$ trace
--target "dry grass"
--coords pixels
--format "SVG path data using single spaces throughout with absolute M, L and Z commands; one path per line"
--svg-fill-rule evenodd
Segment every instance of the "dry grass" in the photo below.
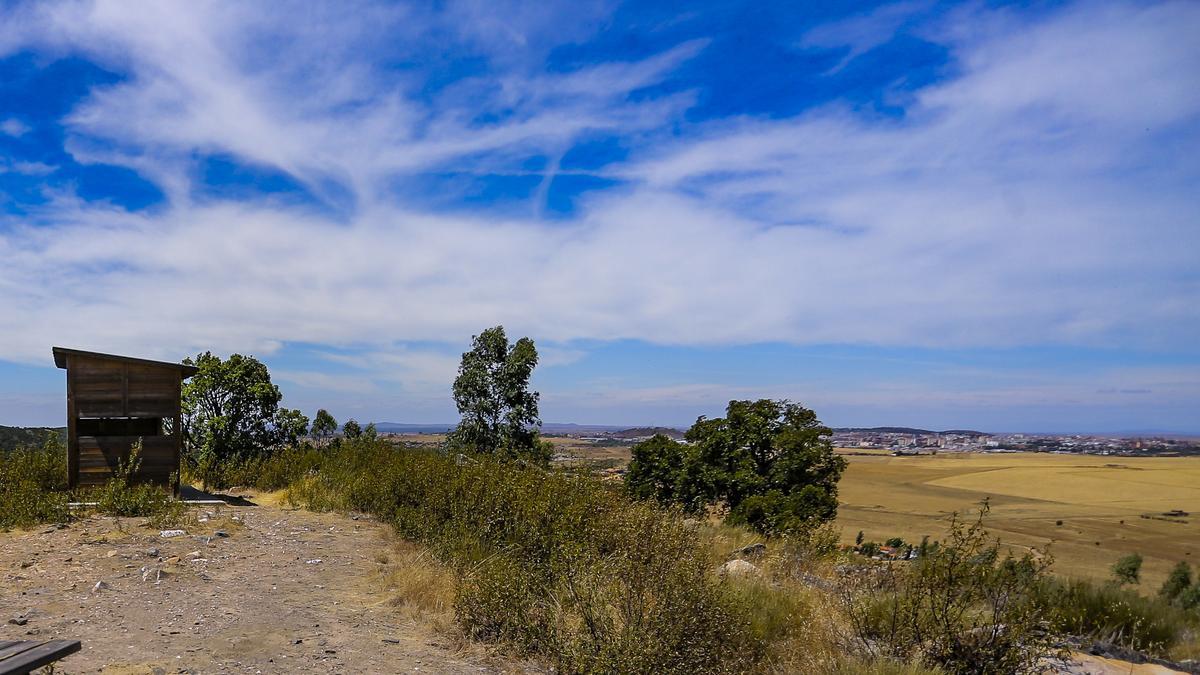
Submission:
M 389 534 L 386 549 L 375 555 L 374 582 L 378 585 L 385 603 L 394 608 L 406 620 L 423 623 L 448 636 L 462 636 L 455 623 L 453 606 L 457 581 L 453 571 L 436 560 L 426 548 Z
M 1018 453 L 1014 454 L 973 454 L 902 457 L 852 455 L 839 487 L 840 508 L 837 522 L 847 543 L 862 529 L 868 540 L 881 541 L 896 535 L 917 543 L 925 534 L 936 540 L 945 530 L 945 519 L 950 513 L 971 511 L 984 497 L 990 498 L 989 530 L 1016 549 L 1048 550 L 1055 557 L 1055 573 L 1096 580 L 1107 578 L 1111 564 L 1124 553 L 1139 552 L 1144 556 L 1141 591 L 1155 593 L 1172 565 L 1183 559 L 1200 564 L 1200 458 L 1126 458 Z M 1178 522 L 1141 518 L 1142 514 L 1155 514 L 1178 508 L 1195 514 Z

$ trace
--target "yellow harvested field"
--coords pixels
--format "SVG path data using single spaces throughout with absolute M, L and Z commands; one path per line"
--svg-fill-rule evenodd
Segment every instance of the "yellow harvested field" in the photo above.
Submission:
M 868 540 L 882 541 L 895 535 L 916 543 L 926 534 L 934 541 L 944 535 L 948 515 L 954 511 L 974 516 L 982 499 L 989 498 L 992 509 L 987 528 L 1005 544 L 1019 550 L 1031 548 L 1054 555 L 1056 573 L 1098 579 L 1108 578 L 1110 565 L 1120 556 L 1136 551 L 1145 557 L 1141 592 L 1155 593 L 1170 567 L 1181 559 L 1200 564 L 1200 458 L 1141 458 L 1040 454 L 947 454 L 901 457 L 867 455 L 847 452 L 849 466 L 839 486 L 840 509 L 837 523 L 845 541 L 852 541 L 860 529 Z M 1189 516 L 1169 518 L 1162 514 L 1176 510 L 1188 512 Z

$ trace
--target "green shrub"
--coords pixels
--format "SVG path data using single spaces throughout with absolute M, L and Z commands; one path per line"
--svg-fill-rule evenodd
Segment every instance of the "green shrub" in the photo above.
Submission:
M 1089 581 L 1074 579 L 1064 580 L 1045 578 L 1035 585 L 1040 602 L 1047 608 L 1047 614 L 1060 630 L 1070 634 L 1113 643 L 1128 648 L 1163 656 L 1184 637 L 1195 620 L 1185 611 L 1163 599 L 1145 597 L 1115 584 L 1096 584 Z
M 40 447 L 18 448 L 0 455 L 0 529 L 26 527 L 45 522 L 64 522 L 69 516 L 66 488 L 67 468 L 66 451 L 60 437 L 56 434 L 48 436 L 44 445 Z
M 112 516 L 126 517 L 152 516 L 166 512 L 176 500 L 161 486 L 136 482 L 134 478 L 141 464 L 141 441 L 132 445 L 128 459 L 120 460 L 111 478 L 104 486 L 93 489 L 85 493 L 85 500 L 95 502 L 97 512 Z
M 999 543 L 990 539 L 982 524 L 987 508 L 986 501 L 978 519 L 969 525 L 953 517 L 946 542 L 911 562 L 866 567 L 847 581 L 843 596 L 855 639 L 864 653 L 876 658 L 920 663 L 958 673 L 1035 673 L 1044 671 L 1046 659 L 1062 656 L 1051 625 L 1031 588 L 1042 578 L 1051 561 L 1027 555 L 1021 558 L 1001 557 Z
M 289 499 L 312 508 L 358 510 L 373 513 L 391 521 L 401 535 L 425 544 L 460 572 L 456 617 L 467 633 L 478 639 L 498 643 L 518 653 L 551 658 L 562 672 L 738 672 L 748 669 L 763 652 L 750 626 L 748 609 L 713 572 L 708 555 L 695 533 L 683 526 L 680 514 L 636 503 L 596 481 L 484 457 L 451 456 L 421 451 L 400 451 L 385 443 L 352 440 L 333 452 L 317 474 L 303 478 L 289 490 Z

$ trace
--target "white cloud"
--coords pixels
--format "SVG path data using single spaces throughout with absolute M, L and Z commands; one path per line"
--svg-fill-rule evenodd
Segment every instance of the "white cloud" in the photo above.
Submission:
M 692 101 L 692 94 L 630 99 L 629 92 L 660 80 L 706 45 L 689 42 L 650 59 L 548 74 L 502 56 L 524 41 L 550 39 L 533 29 L 479 47 L 508 70 L 422 96 L 412 76 L 387 72 L 364 58 L 356 43 L 387 44 L 397 59 L 429 47 L 430 19 L 400 9 L 330 16 L 327 29 L 282 20 L 262 4 L 128 6 L 126 3 L 62 4 L 19 16 L 26 38 L 0 35 L 0 45 L 28 44 L 86 54 L 130 75 L 123 82 L 95 90 L 66 120 L 76 159 L 129 164 L 165 189 L 169 203 L 141 214 L 83 202 L 67 194 L 0 228 L 0 312 L 24 328 L 0 334 L 0 359 L 41 362 L 50 343 L 172 357 L 202 349 L 270 353 L 282 340 L 363 348 L 413 382 L 447 382 L 458 353 L 387 353 L 404 340 L 458 345 L 485 326 L 503 323 L 511 332 L 568 345 L 574 340 L 632 338 L 671 344 L 723 344 L 767 341 L 947 346 L 1046 344 L 1188 347 L 1200 337 L 1200 281 L 1190 273 L 1200 238 L 1195 197 L 1200 58 L 1200 8 L 1190 3 L 1061 10 L 1026 26 L 985 12 L 963 15 L 934 35 L 951 50 L 959 75 L 915 93 L 902 118 L 881 118 L 832 106 L 785 120 L 739 119 L 690 126 L 673 141 L 659 137 Z M 639 139 L 630 161 L 609 171 L 630 184 L 587 201 L 580 217 L 564 222 L 427 212 L 397 200 L 390 188 L 415 172 L 511 169 L 524 156 L 559 153 L 595 129 Z M 195 154 L 215 151 L 279 168 L 338 204 L 336 183 L 353 197 L 335 216 L 272 202 L 194 201 L 191 166 Z
M 0 122 L 0 133 L 14 137 L 20 137 L 32 130 L 27 124 L 16 118 L 9 118 Z

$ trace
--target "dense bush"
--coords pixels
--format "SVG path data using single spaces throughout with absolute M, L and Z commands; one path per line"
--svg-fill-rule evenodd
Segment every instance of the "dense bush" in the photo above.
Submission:
M 1044 578 L 1035 587 L 1040 604 L 1046 607 L 1047 616 L 1064 633 L 1094 639 L 1161 656 L 1186 637 L 1189 630 L 1196 630 L 1197 617 L 1159 597 L 1154 598 L 1146 597 L 1116 584 L 1098 584 L 1085 580 Z
M 746 609 L 714 574 L 705 548 L 677 515 L 632 502 L 596 481 L 502 462 L 486 457 L 470 458 L 417 451 L 398 451 L 386 443 L 356 442 L 335 450 L 320 472 L 299 482 L 290 492 L 293 500 L 311 507 L 362 510 L 388 518 L 403 536 L 425 543 L 462 574 L 455 614 L 466 631 L 474 637 L 503 644 L 517 653 L 550 657 L 564 672 L 730 672 L 747 670 L 762 653 L 762 639 L 752 631 Z
M 67 465 L 66 451 L 60 436 L 50 435 L 41 447 L 22 447 L 0 454 L 0 529 L 31 526 L 38 523 L 66 521 L 69 514 L 67 506 L 69 500 L 66 491 Z
M 977 520 L 969 524 L 953 518 L 946 541 L 910 563 L 866 567 L 847 581 L 843 598 L 859 649 L 876 657 L 923 663 L 955 673 L 1003 674 L 1044 672 L 1046 659 L 1061 656 L 1053 626 L 1034 590 L 1051 562 L 1031 556 L 1002 558 L 1000 544 L 990 539 L 983 525 L 986 503 Z
M 266 491 L 280 490 L 287 487 L 322 466 L 329 453 L 306 442 L 299 445 L 275 448 L 272 452 L 252 457 L 230 459 L 205 468 L 204 476 L 184 464 L 182 477 L 185 482 L 198 483 L 206 478 L 210 487 L 222 489 L 232 487 L 250 487 Z

